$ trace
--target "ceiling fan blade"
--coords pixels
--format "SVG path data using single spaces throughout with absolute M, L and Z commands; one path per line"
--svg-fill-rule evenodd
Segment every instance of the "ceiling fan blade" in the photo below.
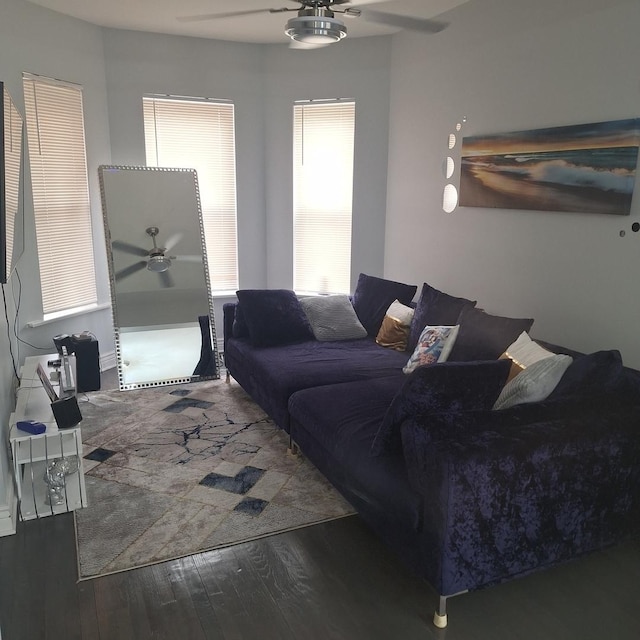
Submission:
M 129 266 L 115 273 L 115 279 L 118 280 L 125 278 L 143 269 L 147 266 L 147 261 L 140 261 Z
M 175 284 L 173 279 L 169 270 L 167 270 L 158 273 L 163 288 L 169 288 L 174 287 Z
M 423 19 L 367 9 L 361 9 L 361 17 L 369 21 L 397 27 L 404 29 L 429 33 L 437 33 L 445 29 L 448 25 L 448 23 L 427 19 Z
M 204 21 L 208 20 L 259 14 L 264 13 L 276 13 L 292 11 L 296 11 L 298 9 L 286 8 L 283 8 L 276 9 L 262 9 L 238 11 L 219 13 L 204 14 L 189 16 L 180 16 L 176 18 L 177 21 L 182 22 L 191 22 Z
M 175 256 L 170 256 L 170 260 L 176 260 L 184 262 L 198 263 L 202 264 L 203 260 L 202 255 L 177 255 Z
M 169 238 L 166 242 L 164 251 L 169 251 L 182 239 L 183 235 L 184 234 L 180 232 L 175 234 L 169 237 Z
M 140 256 L 148 256 L 149 252 L 145 249 L 131 244 L 123 241 L 115 240 L 111 242 L 113 248 L 133 255 Z

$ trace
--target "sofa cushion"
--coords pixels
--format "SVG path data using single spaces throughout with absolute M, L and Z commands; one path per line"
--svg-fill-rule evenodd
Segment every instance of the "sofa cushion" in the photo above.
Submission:
M 493 360 L 470 363 L 462 362 L 446 362 L 429 366 L 419 367 L 408 376 L 404 384 L 389 406 L 372 445 L 373 456 L 394 453 L 401 451 L 400 426 L 407 417 L 414 415 L 426 415 L 447 412 L 458 412 L 490 410 L 494 404 L 505 383 L 510 367 L 508 360 Z
M 510 359 L 512 363 L 508 379 L 510 381 L 527 367 L 542 359 L 550 357 L 555 354 L 531 339 L 527 332 L 522 332 L 518 338 L 507 349 L 500 357 Z
M 403 304 L 408 305 L 410 304 L 417 290 L 417 286 L 405 284 L 360 273 L 353 297 L 353 305 L 360 321 L 366 329 L 369 336 L 376 337 L 387 309 L 396 299 Z
M 383 348 L 368 337 L 363 339 L 340 341 L 322 342 L 312 339 L 302 342 L 274 347 L 255 349 L 247 339 L 228 339 L 225 349 L 225 364 L 230 374 L 276 422 L 284 430 L 289 431 L 288 399 L 297 390 L 337 383 L 396 375 L 403 379 L 402 368 L 406 362 L 406 353 Z
M 367 336 L 367 332 L 358 319 L 350 299 L 347 295 L 330 295 L 326 296 L 309 296 L 300 299 L 300 304 L 306 315 L 316 340 L 322 341 L 343 340 L 362 338 Z
M 389 307 L 386 312 L 376 338 L 376 343 L 381 346 L 405 352 L 409 335 L 410 325 L 415 311 L 411 306 L 404 305 L 396 299 Z
M 254 346 L 271 346 L 298 342 L 310 339 L 313 335 L 306 316 L 294 291 L 279 289 L 251 290 L 247 289 L 236 292 L 242 311 L 242 315 L 248 329 L 250 342 Z
M 462 311 L 458 320 L 460 330 L 455 344 L 449 359 L 453 361 L 465 361 L 497 359 L 518 337 L 524 331 L 529 331 L 534 321 L 533 319 L 520 319 L 491 315 L 483 311 L 467 306 Z
M 433 326 L 427 325 L 423 330 L 413 353 L 403 369 L 403 373 L 408 374 L 420 366 L 430 365 L 446 361 L 455 342 L 459 329 L 459 325 L 449 326 Z
M 624 368 L 621 355 L 618 350 L 604 350 L 574 358 L 573 362 L 568 368 L 549 397 L 550 401 L 572 397 L 591 397 L 622 390 L 625 384 Z
M 371 444 L 389 403 L 404 381 L 404 377 L 401 373 L 396 376 L 371 380 L 328 385 L 300 391 L 292 395 L 288 405 L 291 416 L 291 436 L 300 446 L 306 458 L 330 480 L 356 509 L 365 522 L 387 541 L 392 540 L 401 555 L 416 566 L 422 554 L 416 548 L 416 538 L 423 539 L 425 535 L 423 524 L 423 506 L 418 494 L 410 488 L 402 454 L 377 458 L 371 456 Z
M 560 354 L 542 358 L 528 366 L 504 386 L 493 408 L 497 410 L 504 409 L 517 405 L 545 400 L 552 392 L 573 360 L 570 356 Z
M 407 351 L 413 351 L 425 326 L 430 325 L 456 325 L 463 309 L 467 307 L 475 307 L 476 302 L 460 297 L 455 297 L 438 290 L 424 282 L 411 324 L 410 334 L 407 346 Z
M 383 420 L 385 412 L 405 382 L 405 377 L 400 373 L 387 377 L 325 385 L 299 391 L 293 394 L 289 400 L 289 410 L 292 418 L 306 431 L 313 435 L 318 444 L 324 448 L 336 459 L 344 461 L 352 454 L 348 450 L 363 446 L 360 436 L 368 439 L 366 450 L 368 457 L 372 442 Z M 340 425 L 351 425 L 350 431 L 346 433 Z M 291 435 L 294 441 L 298 434 L 292 430 Z

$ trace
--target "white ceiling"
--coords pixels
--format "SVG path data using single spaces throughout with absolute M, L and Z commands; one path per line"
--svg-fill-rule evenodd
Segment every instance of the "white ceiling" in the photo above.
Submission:
M 289 41 L 283 30 L 286 21 L 296 13 L 261 14 L 194 22 L 178 22 L 177 17 L 239 11 L 287 7 L 295 9 L 299 6 L 297 2 L 290 0 L 23 0 L 100 26 L 142 31 L 254 43 L 285 43 Z M 430 19 L 470 0 L 352 0 L 348 6 L 376 5 L 375 10 L 401 15 Z M 349 38 L 394 33 L 400 29 L 369 22 L 362 18 L 344 18 Z

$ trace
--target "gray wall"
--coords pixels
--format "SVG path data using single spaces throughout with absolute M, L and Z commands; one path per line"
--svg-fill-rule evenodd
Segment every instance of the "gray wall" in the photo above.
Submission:
M 293 279 L 292 162 L 293 155 L 292 125 L 292 105 L 295 100 L 344 97 L 356 99 L 355 161 L 352 239 L 352 269 L 351 278 L 353 287 L 360 272 L 382 275 L 383 269 L 389 109 L 389 71 L 390 37 L 377 37 L 362 39 L 346 40 L 335 46 L 316 50 L 293 50 L 279 45 L 267 47 L 265 78 L 267 82 L 264 114 L 266 121 L 265 165 L 266 177 L 267 261 L 268 284 L 274 287 L 291 287 Z M 318 188 L 331 188 L 331 167 L 327 167 L 325 175 L 318 177 Z
M 144 93 L 164 93 L 225 98 L 235 102 L 237 162 L 239 273 L 241 287 L 290 287 L 292 282 L 291 158 L 292 148 L 292 100 L 322 97 L 349 97 L 357 100 L 356 163 L 353 236 L 353 283 L 360 270 L 382 275 L 383 265 L 388 130 L 390 38 L 343 42 L 337 47 L 315 52 L 291 51 L 284 45 L 241 44 L 98 28 L 20 0 L 3 0 L 0 28 L 0 77 L 6 84 L 20 111 L 24 114 L 21 75 L 24 70 L 78 83 L 84 87 L 84 111 L 99 298 L 101 303 L 110 302 L 97 167 L 102 164 L 140 165 L 145 163 L 141 98 Z M 42 318 L 30 182 L 27 162 L 25 193 L 26 250 L 18 266 L 21 284 L 21 306 L 17 324 L 21 338 L 36 346 L 13 343 L 19 364 L 26 355 L 53 351 L 53 335 L 88 330 L 97 335 L 102 355 L 113 350 L 111 313 L 108 309 L 30 328 L 26 325 Z M 13 376 L 5 320 L 0 317 L 0 377 L 1 425 L 6 425 L 13 406 Z M 19 286 L 15 275 L 7 288 L 10 319 L 13 323 L 12 289 L 17 293 Z M 221 341 L 222 299 L 217 299 L 215 312 Z M 7 464 L 5 448 L 0 446 L 0 475 L 6 474 Z M 0 508 L 6 499 L 7 476 L 0 487 Z M 330 183 L 331 167 L 324 178 Z
M 470 135 L 619 119 L 640 116 L 640 86 L 634 64 L 640 57 L 637 28 L 640 23 L 640 3 L 611 0 L 538 0 L 474 0 L 450 13 L 451 27 L 433 37 L 404 33 L 393 37 L 387 228 L 385 252 L 385 273 L 419 285 L 424 281 L 453 294 L 473 298 L 488 312 L 506 316 L 535 318 L 532 335 L 584 351 L 619 348 L 627 365 L 640 367 L 640 341 L 637 334 L 640 317 L 640 233 L 631 233 L 631 224 L 640 219 L 640 192 L 637 187 L 630 217 L 459 207 L 452 215 L 442 212 L 442 192 L 446 181 L 441 167 L 448 153 L 448 136 L 466 115 L 461 134 Z M 459 145 L 452 157 L 459 160 Z M 452 182 L 458 186 L 457 171 Z
M 104 36 L 107 87 L 113 164 L 145 165 L 145 156 L 142 105 L 142 96 L 147 93 L 210 97 L 233 100 L 235 104 L 237 169 L 239 265 L 240 282 L 245 286 L 263 287 L 267 284 L 265 277 L 266 254 L 264 208 L 264 170 L 263 145 L 264 133 L 263 96 L 264 75 L 263 50 L 262 46 L 127 31 L 105 29 Z
M 3 0 L 0 24 L 0 77 L 6 84 L 20 112 L 24 114 L 22 71 L 28 71 L 83 84 L 88 168 L 91 178 L 91 205 L 94 216 L 94 243 L 96 247 L 96 270 L 101 301 L 108 302 L 108 291 L 102 226 L 98 215 L 100 207 L 97 166 L 109 160 L 109 139 L 101 30 L 79 21 L 70 19 L 21 0 Z M 17 265 L 18 276 L 14 274 L 5 289 L 8 306 L 9 332 L 13 335 L 13 324 L 16 311 L 14 300 L 21 299 L 17 325 L 21 338 L 40 350 L 11 338 L 14 355 L 20 365 L 26 355 L 55 351 L 51 337 L 62 332 L 92 331 L 109 351 L 113 348 L 110 310 L 106 310 L 29 329 L 25 323 L 41 320 L 42 316 L 38 268 L 29 173 L 27 168 L 25 184 L 25 251 Z M 9 349 L 8 329 L 4 313 L 0 313 L 0 433 L 4 443 L 9 414 L 14 409 L 13 372 Z M 9 492 L 10 480 L 5 445 L 0 447 L 0 513 Z
M 113 162 L 117 164 L 145 164 L 141 98 L 144 93 L 176 94 L 231 99 L 235 103 L 240 287 L 292 287 L 292 104 L 299 99 L 347 97 L 356 99 L 356 164 L 352 255 L 354 284 L 360 271 L 381 274 L 383 269 L 389 100 L 389 72 L 390 38 L 373 38 L 342 42 L 339 46 L 314 51 L 292 50 L 282 45 L 250 45 L 118 30 L 104 30 L 104 40 L 109 114 Z M 319 185 L 331 183 L 331 166 L 325 176 L 319 176 Z

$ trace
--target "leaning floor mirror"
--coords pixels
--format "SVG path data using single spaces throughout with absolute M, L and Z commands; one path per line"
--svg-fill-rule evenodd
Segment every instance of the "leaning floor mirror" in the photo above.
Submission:
M 212 297 L 211 297 L 197 176 L 195 170 L 105 165 L 99 168 L 99 174 L 109 269 L 119 387 L 123 390 L 187 383 L 220 377 Z

